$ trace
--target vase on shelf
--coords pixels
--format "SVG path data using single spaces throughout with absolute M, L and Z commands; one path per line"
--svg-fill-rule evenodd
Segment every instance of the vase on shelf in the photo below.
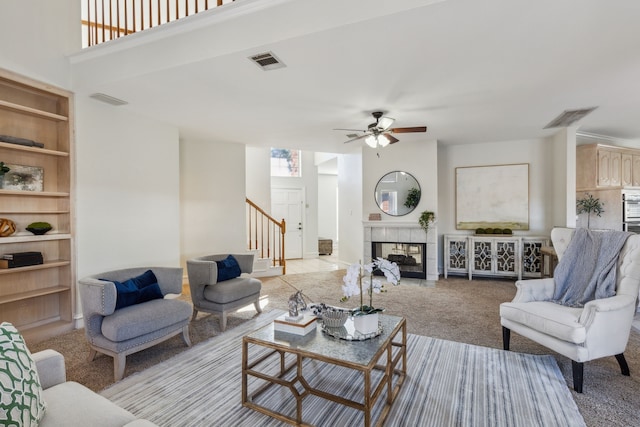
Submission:
M 371 314 L 361 315 L 357 315 L 353 317 L 354 324 L 355 330 L 362 334 L 370 334 L 378 331 L 378 323 L 379 317 L 377 312 Z

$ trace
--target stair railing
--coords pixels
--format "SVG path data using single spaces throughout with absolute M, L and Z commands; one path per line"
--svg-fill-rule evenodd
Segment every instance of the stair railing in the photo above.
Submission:
M 83 42 L 85 47 L 92 46 L 107 41 L 183 18 L 190 15 L 229 3 L 235 0 L 100 0 L 85 0 L 82 4 L 82 16 L 81 21 L 86 37 Z
M 260 258 L 268 258 L 273 267 L 282 266 L 282 274 L 286 274 L 285 243 L 286 223 L 284 219 L 279 221 L 272 217 L 250 199 L 246 198 L 247 209 L 249 250 L 258 250 Z

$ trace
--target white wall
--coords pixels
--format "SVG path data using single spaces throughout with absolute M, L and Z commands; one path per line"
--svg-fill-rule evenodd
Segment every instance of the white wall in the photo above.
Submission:
M 329 238 L 336 242 L 338 239 L 337 209 L 338 209 L 337 201 L 338 189 L 338 179 L 337 175 L 323 174 L 319 174 L 318 177 L 318 233 L 319 237 Z
M 69 64 L 66 56 L 81 49 L 80 5 L 78 0 L 59 0 L 53 1 L 31 0 L 10 0 L 0 2 L 0 66 L 26 76 L 69 89 L 71 80 Z
M 362 261 L 363 255 L 363 226 L 362 221 L 363 215 L 362 186 L 362 157 L 359 150 L 352 153 L 339 155 L 338 160 L 339 216 L 338 217 L 340 242 L 339 253 L 339 261 L 349 264 Z
M 246 197 L 251 200 L 268 213 L 271 213 L 271 202 L 270 149 L 269 147 L 256 147 L 246 146 Z
M 84 97 L 78 97 L 76 101 L 76 113 L 77 231 L 77 261 L 78 277 L 126 267 L 143 266 L 178 266 L 180 257 L 179 170 L 178 132 L 176 128 L 131 114 L 120 107 L 115 107 Z
M 190 258 L 209 254 L 237 252 L 242 253 L 247 251 L 245 187 L 245 145 L 230 143 L 218 143 L 207 141 L 180 141 L 180 179 L 181 235 L 180 251 L 183 265 Z

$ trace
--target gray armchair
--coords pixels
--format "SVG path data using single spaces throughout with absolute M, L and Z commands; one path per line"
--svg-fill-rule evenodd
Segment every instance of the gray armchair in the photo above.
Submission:
M 227 313 L 252 303 L 258 313 L 262 312 L 259 302 L 262 281 L 248 276 L 253 270 L 254 254 L 232 254 L 239 264 L 242 275 L 225 281 L 218 281 L 218 270 L 216 261 L 223 261 L 230 254 L 218 254 L 187 260 L 187 270 L 193 306 L 193 315 L 192 320 L 196 318 L 198 311 L 220 314 L 220 330 L 225 331 L 227 322 Z
M 85 326 L 85 335 L 91 349 L 89 360 L 93 360 L 98 352 L 114 357 L 114 376 L 116 381 L 124 377 L 126 356 L 150 347 L 181 333 L 186 346 L 191 346 L 189 335 L 189 322 L 191 314 L 191 305 L 187 302 L 172 298 L 166 298 L 167 294 L 181 294 L 183 268 L 150 267 L 146 268 L 133 268 L 102 273 L 78 280 Z M 152 300 L 138 304 L 116 309 L 117 291 L 113 281 L 122 282 L 142 274 L 149 269 L 155 274 L 161 291 L 165 298 Z

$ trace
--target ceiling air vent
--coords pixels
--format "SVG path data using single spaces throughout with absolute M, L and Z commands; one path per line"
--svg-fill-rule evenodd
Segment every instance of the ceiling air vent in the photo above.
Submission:
M 268 52 L 249 57 L 249 59 L 258 65 L 262 69 L 266 71 L 285 67 L 285 64 L 280 61 L 272 52 Z
M 562 127 L 566 127 L 570 126 L 590 113 L 598 107 L 591 107 L 587 108 L 572 110 L 566 110 L 545 126 L 544 129 Z
M 92 98 L 115 106 L 119 106 L 128 104 L 128 102 L 102 93 L 94 93 L 89 96 Z

